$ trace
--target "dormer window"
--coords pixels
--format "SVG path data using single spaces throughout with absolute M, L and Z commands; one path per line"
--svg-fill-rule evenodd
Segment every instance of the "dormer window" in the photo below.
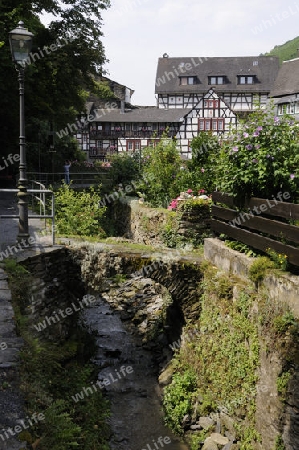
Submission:
M 197 77 L 195 76 L 183 76 L 181 77 L 180 78 L 180 85 L 192 85 L 197 84 Z
M 226 83 L 226 77 L 224 76 L 210 76 L 208 80 L 209 85 L 221 85 Z
M 255 76 L 249 75 L 250 76 L 246 75 L 247 76 L 241 75 L 243 76 L 238 76 L 238 84 L 242 85 L 249 84 L 254 84 L 255 82 Z

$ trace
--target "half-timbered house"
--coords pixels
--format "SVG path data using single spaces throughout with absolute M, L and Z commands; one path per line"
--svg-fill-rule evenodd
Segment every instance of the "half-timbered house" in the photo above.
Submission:
M 286 113 L 295 117 L 296 120 L 299 120 L 299 57 L 291 60 L 285 61 L 282 64 L 272 89 L 270 95 L 274 102 L 277 115 L 282 115 Z
M 171 109 L 152 107 L 143 107 L 127 108 L 123 106 L 119 108 L 96 109 L 94 104 L 88 103 L 86 117 L 83 121 L 84 125 L 77 133 L 77 138 L 82 150 L 86 152 L 87 160 L 106 159 L 109 155 L 119 152 L 140 152 L 142 148 L 156 145 L 163 136 L 175 138 L 182 157 L 191 158 L 191 140 L 201 131 L 210 131 L 216 134 L 224 133 L 237 123 L 236 115 L 211 88 L 193 108 L 181 108 Z
M 192 108 L 197 105 L 206 93 L 212 88 L 219 96 L 235 113 L 243 115 L 253 110 L 256 103 L 266 105 L 279 69 L 279 58 L 272 56 L 236 57 L 212 57 L 208 58 L 188 57 L 170 57 L 166 53 L 158 61 L 156 80 L 156 85 L 157 107 L 166 109 L 179 108 Z

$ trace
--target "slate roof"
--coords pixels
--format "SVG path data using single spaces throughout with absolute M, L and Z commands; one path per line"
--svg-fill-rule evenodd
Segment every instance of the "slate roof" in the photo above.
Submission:
M 278 97 L 295 94 L 295 93 L 299 93 L 299 58 L 283 62 L 270 94 L 271 97 Z
M 278 57 L 268 56 L 248 56 L 246 57 L 213 57 L 209 58 L 191 57 L 167 57 L 159 58 L 156 77 L 156 94 L 168 94 L 205 93 L 212 87 L 217 92 L 262 92 L 269 93 L 272 87 L 279 70 L 279 61 Z M 240 75 L 255 75 L 257 82 L 254 84 L 245 84 L 239 85 L 236 78 Z M 208 84 L 208 76 L 224 76 L 228 79 L 226 84 L 213 86 Z M 196 76 L 198 79 L 198 84 L 190 85 L 180 85 L 180 76 Z M 185 70 L 183 64 L 187 65 L 188 70 Z
M 116 109 L 108 110 L 102 109 L 94 111 L 92 114 L 96 116 L 95 121 L 98 122 L 155 122 L 180 122 L 181 117 L 182 118 L 191 111 L 191 108 L 169 109 L 161 109 L 154 107 L 147 107 L 143 108 L 138 108 L 130 110 L 126 109 L 123 114 L 120 109 Z

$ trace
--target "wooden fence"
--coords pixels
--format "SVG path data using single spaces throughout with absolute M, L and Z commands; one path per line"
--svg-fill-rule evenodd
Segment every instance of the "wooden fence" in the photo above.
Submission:
M 211 229 L 220 234 L 222 233 L 236 240 L 244 243 L 254 248 L 265 252 L 268 247 L 278 253 L 287 255 L 289 262 L 294 265 L 299 266 L 299 226 L 293 225 L 285 222 L 299 220 L 299 204 L 294 204 L 272 200 L 252 197 L 246 205 L 245 211 L 241 211 L 237 210 L 232 196 L 221 192 L 213 192 L 212 197 L 213 202 L 212 209 L 212 214 Z

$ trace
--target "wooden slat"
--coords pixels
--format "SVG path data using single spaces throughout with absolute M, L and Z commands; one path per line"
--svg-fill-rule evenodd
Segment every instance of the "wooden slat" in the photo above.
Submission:
M 222 203 L 228 206 L 234 207 L 234 198 L 232 195 L 224 193 L 217 191 L 216 191 L 212 193 L 212 198 L 213 202 L 218 203 Z
M 260 236 L 258 234 L 236 227 L 231 226 L 223 222 L 213 219 L 212 218 L 211 224 L 211 228 L 215 231 L 219 233 L 223 233 L 232 238 L 265 252 L 267 248 L 271 248 L 278 253 L 287 255 L 289 262 L 295 265 L 299 266 L 299 249 L 288 245 L 286 245 L 269 238 Z
M 277 237 L 290 241 L 294 242 L 299 243 L 299 227 L 291 225 L 286 224 L 275 220 L 268 219 L 258 216 L 250 217 L 252 216 L 246 216 L 245 212 L 239 213 L 234 210 L 226 208 L 222 208 L 216 205 L 212 205 L 212 215 L 219 219 L 223 220 L 232 221 L 239 218 L 240 222 L 239 224 L 234 221 L 234 225 L 243 227 L 251 229 Z
M 217 205 L 212 205 L 211 210 L 211 215 L 221 219 L 230 221 L 236 218 L 239 214 L 239 212 L 235 210 L 229 208 L 225 208 Z
M 257 207 L 259 212 L 262 212 L 262 214 L 282 217 L 288 219 L 299 220 L 299 205 L 285 202 L 279 202 L 277 203 L 273 200 L 264 199 L 252 197 L 249 202 L 248 207 L 254 211 L 254 207 Z M 267 208 L 265 212 L 261 211 L 260 206 L 264 204 Z

